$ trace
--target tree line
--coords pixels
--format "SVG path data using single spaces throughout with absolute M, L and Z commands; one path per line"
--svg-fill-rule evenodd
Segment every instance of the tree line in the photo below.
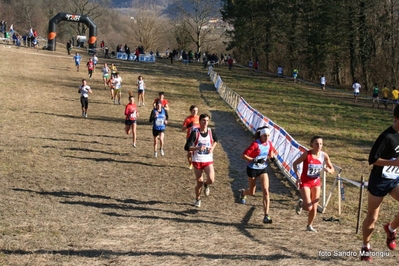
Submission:
M 132 48 L 140 46 L 144 47 L 145 51 L 156 51 L 165 52 L 168 48 L 173 49 L 199 52 L 203 51 L 220 52 L 225 51 L 219 30 L 208 26 L 209 18 L 220 17 L 220 0 L 176 0 L 172 1 L 146 0 L 131 0 L 129 8 L 111 8 L 116 4 L 109 0 L 66 0 L 62 1 L 44 0 L 0 0 L 0 20 L 5 20 L 9 26 L 12 22 L 16 31 L 23 36 L 31 27 L 38 31 L 40 36 L 46 38 L 48 31 L 48 21 L 60 12 L 84 15 L 88 16 L 97 26 L 98 42 L 104 41 L 111 51 L 119 44 L 126 44 Z M 62 22 L 57 25 L 57 42 L 65 43 L 73 37 L 80 35 L 86 35 L 88 29 L 84 23 L 74 23 Z
M 399 1 L 387 0 L 337 0 L 333 1 L 319 0 L 222 0 L 222 15 L 224 20 L 233 26 L 233 30 L 228 32 L 230 39 L 228 43 L 228 49 L 237 49 L 240 62 L 259 59 L 261 66 L 267 70 L 274 71 L 279 64 L 284 67 L 286 73 L 296 68 L 304 79 L 317 80 L 324 74 L 330 82 L 339 85 L 348 85 L 357 80 L 362 83 L 364 88 L 371 88 L 375 82 L 381 85 L 386 84 L 390 86 L 397 85 L 399 42 Z

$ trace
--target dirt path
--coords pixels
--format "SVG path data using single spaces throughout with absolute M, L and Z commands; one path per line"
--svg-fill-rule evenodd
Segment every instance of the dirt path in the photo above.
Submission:
M 51 56 L 41 56 L 52 52 L 0 47 L 0 54 L 5 61 L 13 61 L 12 65 L 1 64 L 0 71 L 5 75 L 11 71 L 17 79 L 2 79 L 0 131 L 2 138 L 0 145 L 1 166 L 0 211 L 1 248 L 0 265 L 253 265 L 355 265 L 359 258 L 350 256 L 320 256 L 319 251 L 358 251 L 360 240 L 354 234 L 354 224 L 322 222 L 322 214 L 317 217 L 315 227 L 321 232 L 312 234 L 305 231 L 306 217 L 294 215 L 295 193 L 279 175 L 270 168 L 272 225 L 263 225 L 262 197 L 259 192 L 244 205 L 236 202 L 237 189 L 246 186 L 245 165 L 239 156 L 251 140 L 251 134 L 240 124 L 232 111 L 218 96 L 201 66 L 170 65 L 168 60 L 149 65 L 107 60 L 118 65 L 124 81 L 124 92 L 133 88 L 138 75 L 143 75 L 147 83 L 147 105 L 140 108 L 138 127 L 138 148 L 130 147 L 131 140 L 123 132 L 123 105 L 113 105 L 106 91 L 102 89 L 100 74 L 96 71 L 94 79 L 88 82 L 94 90 L 90 98 L 89 119 L 80 116 L 77 88 L 85 72 L 76 72 L 71 58 L 58 52 L 55 65 Z M 188 169 L 183 149 L 185 134 L 179 131 L 191 103 L 199 104 L 200 112 L 210 112 L 213 126 L 220 139 L 215 155 L 216 182 L 208 198 L 204 198 L 201 209 L 194 208 L 194 181 L 192 172 Z M 151 128 L 147 120 L 151 110 L 150 104 L 161 89 L 171 102 L 170 121 L 166 132 L 165 157 L 153 158 Z M 396 264 L 397 260 L 395 252 L 391 252 L 390 257 L 377 259 L 379 264 Z M 376 251 L 385 251 L 384 241 L 378 241 L 375 247 Z

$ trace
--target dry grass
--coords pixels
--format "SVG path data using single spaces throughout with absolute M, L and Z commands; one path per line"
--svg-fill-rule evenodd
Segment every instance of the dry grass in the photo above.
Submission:
M 123 106 L 113 105 L 106 91 L 102 87 L 98 69 L 89 84 L 93 89 L 88 119 L 82 119 L 77 88 L 86 71 L 76 72 L 72 58 L 61 49 L 56 52 L 1 46 L 0 51 L 3 62 L 0 66 L 2 94 L 0 108 L 1 112 L 0 175 L 2 182 L 0 190 L 1 265 L 243 265 L 355 265 L 359 258 L 344 256 L 319 257 L 319 251 L 358 251 L 361 242 L 354 232 L 354 222 L 345 218 L 354 214 L 345 211 L 340 223 L 322 222 L 323 215 L 318 216 L 314 226 L 321 232 L 316 235 L 305 231 L 306 217 L 294 215 L 296 193 L 279 174 L 271 170 L 271 215 L 275 223 L 266 226 L 262 224 L 261 194 L 249 199 L 247 205 L 237 204 L 234 193 L 246 184 L 245 165 L 238 157 L 251 140 L 251 135 L 238 123 L 233 113 L 214 91 L 204 70 L 199 66 L 187 66 L 162 60 L 154 64 L 149 64 L 106 60 L 116 63 L 124 81 L 124 105 L 127 91 L 133 89 L 138 75 L 143 75 L 147 85 L 147 106 L 141 107 L 138 128 L 138 149 L 131 148 L 131 139 L 123 132 Z M 179 130 L 191 104 L 198 104 L 200 112 L 211 113 L 213 126 L 221 140 L 215 154 L 216 181 L 209 198 L 203 198 L 203 207 L 194 209 L 194 182 L 192 174 L 187 168 L 183 149 L 185 134 Z M 149 106 L 160 90 L 164 90 L 171 107 L 169 124 L 166 134 L 165 156 L 157 159 L 152 157 L 152 137 L 148 117 L 151 110 Z M 396 252 L 391 252 L 388 258 L 375 259 L 379 264 L 392 265 L 397 263 Z M 381 238 L 373 244 L 376 251 L 386 251 L 384 242 Z M 323 217 L 329 217 L 336 214 L 333 201 L 331 211 Z M 377 237 L 383 233 L 378 227 Z

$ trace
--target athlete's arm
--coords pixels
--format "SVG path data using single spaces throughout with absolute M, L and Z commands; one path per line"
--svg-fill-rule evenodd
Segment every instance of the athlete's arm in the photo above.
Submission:
M 184 148 L 186 151 L 190 151 L 190 149 L 193 145 L 196 137 L 196 133 L 193 131 L 192 131 L 188 139 L 187 140 L 185 145 Z
M 151 112 L 149 120 L 149 121 L 151 124 L 154 120 L 154 114 L 155 110 L 154 108 Z
M 334 169 L 335 170 L 327 153 L 324 152 L 324 154 L 326 161 L 326 166 L 328 167 L 324 167 L 324 171 L 326 171 L 326 172 L 331 174 L 334 173 Z
M 298 169 L 298 165 L 302 163 L 304 160 L 305 162 L 305 160 L 307 156 L 307 152 L 306 151 L 302 153 L 302 155 L 293 162 L 293 169 L 295 173 L 295 174 L 297 177 L 297 185 L 299 189 L 299 185 L 301 182 L 301 176 L 299 174 Z

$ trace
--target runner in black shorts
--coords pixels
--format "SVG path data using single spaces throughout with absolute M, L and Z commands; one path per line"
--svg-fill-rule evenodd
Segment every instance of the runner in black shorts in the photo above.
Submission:
M 389 193 L 395 200 L 399 201 L 399 106 L 396 106 L 394 110 L 394 121 L 393 125 L 386 129 L 376 140 L 371 150 L 369 157 L 369 163 L 374 165 L 370 174 L 368 186 L 368 204 L 367 215 L 363 222 L 362 231 L 363 229 L 363 243 L 360 260 L 371 261 L 370 251 L 371 249 L 369 242 L 377 220 L 381 204 L 385 196 Z M 399 225 L 399 214 L 397 214 L 393 221 L 385 224 L 383 228 L 387 235 L 386 243 L 388 248 L 392 250 L 396 248 L 396 243 L 395 239 L 396 235 L 396 229 Z
M 255 134 L 254 139 L 255 139 L 248 148 L 244 151 L 242 155 L 242 159 L 246 160 L 247 164 L 246 172 L 247 172 L 249 188 L 240 190 L 240 200 L 242 204 L 246 204 L 246 196 L 249 195 L 254 196 L 256 189 L 256 180 L 259 179 L 259 182 L 262 188 L 264 216 L 263 223 L 272 223 L 272 219 L 270 217 L 268 213 L 270 204 L 269 187 L 269 179 L 267 171 L 268 165 L 268 159 L 274 158 L 274 148 L 270 139 L 270 129 L 266 127 L 260 127 Z

